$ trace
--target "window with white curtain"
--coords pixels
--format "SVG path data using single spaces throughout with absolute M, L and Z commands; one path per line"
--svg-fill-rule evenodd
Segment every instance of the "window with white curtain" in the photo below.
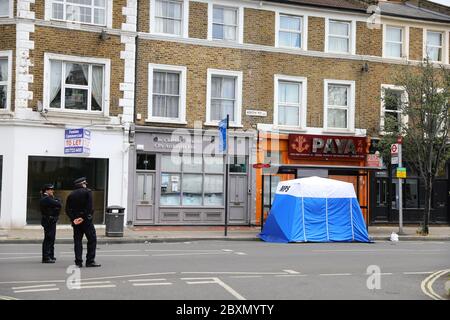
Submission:
M 49 103 L 48 107 L 51 109 L 84 111 L 93 112 L 99 112 L 103 111 L 104 99 L 104 65 L 79 62 L 56 60 L 50 60 L 50 76 L 48 92 L 49 96 Z
M 213 5 L 213 9 L 212 32 L 212 38 L 218 40 L 234 41 L 238 41 L 239 18 L 238 9 L 239 8 L 225 7 Z
M 225 119 L 228 113 L 230 121 L 234 121 L 235 108 L 236 104 L 236 77 L 222 76 L 218 75 L 214 75 L 211 79 L 211 120 L 220 120 Z
M 8 60 L 0 57 L 0 110 L 5 109 L 7 109 L 8 105 L 8 89 L 9 77 L 8 73 L 9 69 Z
M 296 126 L 300 125 L 301 106 L 302 96 L 301 98 L 302 90 L 302 83 L 297 82 L 285 81 L 279 81 L 278 84 L 278 125 Z
M 178 35 L 182 36 L 183 22 L 183 0 L 155 0 L 155 32 L 160 33 Z
M 328 52 L 345 53 L 350 53 L 351 41 L 351 23 L 346 21 L 329 20 L 328 29 Z
M 426 57 L 428 57 L 431 61 L 442 62 L 443 60 L 443 38 L 444 34 L 442 32 L 428 31 L 427 30 L 426 41 Z
M 106 25 L 106 18 L 107 0 L 52 0 L 52 6 L 51 13 L 52 19 L 59 20 L 72 21 L 82 23 L 101 25 Z
M 302 48 L 302 17 L 298 16 L 280 14 L 279 22 L 278 45 L 283 47 L 298 48 Z
M 351 110 L 352 89 L 350 85 L 343 84 L 337 83 L 328 83 L 327 87 L 326 112 L 327 124 L 326 122 L 327 128 L 336 129 L 349 129 L 349 118 Z
M 404 29 L 401 27 L 386 26 L 386 30 L 385 37 L 386 35 L 385 44 L 385 56 L 392 58 L 402 58 L 404 54 L 404 49 L 403 45 L 404 39 Z
M 0 0 L 0 17 L 9 17 L 10 13 L 10 7 L 9 9 L 10 4 L 10 0 Z

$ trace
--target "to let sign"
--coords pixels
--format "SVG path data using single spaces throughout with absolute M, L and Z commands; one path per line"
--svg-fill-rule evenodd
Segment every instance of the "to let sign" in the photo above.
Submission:
M 81 128 L 79 129 L 65 129 L 65 139 L 64 154 L 69 154 L 90 155 L 90 145 L 91 135 L 90 131 L 86 129 Z
M 366 137 L 329 136 L 315 135 L 309 135 L 289 134 L 289 145 L 288 149 L 290 158 L 341 158 L 364 159 L 368 153 L 368 146 Z

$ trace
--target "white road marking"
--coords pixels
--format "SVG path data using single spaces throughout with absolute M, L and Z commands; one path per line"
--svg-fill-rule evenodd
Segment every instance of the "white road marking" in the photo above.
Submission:
M 101 288 L 109 288 L 116 287 L 116 285 L 112 284 L 110 285 L 100 285 L 86 286 L 82 286 L 75 288 L 78 289 L 84 289 Z
M 147 254 L 138 254 L 120 255 L 108 254 L 102 255 L 104 254 L 98 254 L 95 256 L 102 257 L 149 257 L 149 255 Z
M 14 293 L 18 293 L 33 292 L 37 292 L 54 291 L 58 291 L 61 289 L 57 288 L 48 288 L 44 289 L 37 289 L 21 290 L 15 290 Z
M 163 278 L 158 278 L 160 279 L 141 279 L 127 280 L 130 282 L 139 282 L 154 281 L 164 281 L 167 279 Z
M 404 274 L 411 275 L 418 275 L 427 274 L 431 274 L 434 272 L 430 272 L 424 271 L 426 272 L 403 272 Z
M 25 286 L 17 287 L 12 287 L 13 290 L 27 289 L 38 288 L 49 287 L 53 287 L 57 285 L 55 284 L 46 284 L 44 285 Z
M 216 277 L 213 277 L 209 278 L 182 278 L 182 280 L 204 280 L 202 281 L 187 281 L 188 284 L 210 284 L 214 283 L 219 285 L 222 287 L 236 298 L 239 300 L 246 300 L 246 299 L 232 288 L 218 278 Z M 211 279 L 209 280 L 206 279 Z
M 288 275 L 284 274 L 286 275 L 275 275 L 275 277 L 305 277 L 308 275 L 302 274 L 286 274 Z
M 433 283 L 440 277 L 450 272 L 450 269 L 446 269 L 448 270 L 443 270 L 435 272 L 424 280 L 423 280 L 421 284 L 421 288 L 424 293 L 425 294 L 435 300 L 444 300 L 446 299 L 435 293 L 432 287 Z
M 20 300 L 18 299 L 13 297 L 5 296 L 0 296 L 0 300 Z
M 199 271 L 201 272 L 181 272 L 181 274 L 234 274 L 253 275 L 273 275 L 284 274 L 286 273 L 274 272 L 221 272 L 223 271 L 215 272 L 203 272 Z
M 111 284 L 111 282 L 109 281 L 84 281 L 84 280 L 80 282 L 75 282 L 71 283 L 75 286 L 78 285 L 82 286 L 85 285 L 102 284 Z
M 153 286 L 168 285 L 172 285 L 172 283 L 168 282 L 161 282 L 159 283 L 134 283 L 131 285 L 136 286 Z
M 301 273 L 293 270 L 285 269 L 287 270 L 281 270 L 283 271 L 290 274 L 299 274 Z
M 236 255 L 248 255 L 246 253 L 242 252 L 235 252 Z
M 50 282 L 59 283 L 64 283 L 67 281 L 65 280 L 32 280 L 28 281 L 25 280 L 21 281 L 12 281 L 0 282 L 0 284 L 13 284 L 30 283 L 52 283 Z
M 42 254 L 34 252 L 32 253 L 20 253 L 9 252 L 5 253 L 0 253 L 0 255 L 40 255 Z
M 157 256 L 161 257 L 162 256 L 180 256 L 197 255 L 210 255 L 219 254 L 217 255 L 230 254 L 227 252 L 200 252 L 196 253 L 177 253 L 159 254 L 153 254 L 152 256 L 156 257 Z
M 134 249 L 127 250 L 123 249 L 113 250 L 103 250 L 97 249 L 97 253 L 108 253 L 125 252 L 139 252 L 144 251 L 139 249 L 134 250 Z M 63 254 L 72 254 L 75 252 L 71 251 L 66 251 L 62 252 L 59 253 Z
M 333 274 L 318 274 L 321 276 L 349 276 L 353 274 L 350 273 L 337 273 Z
M 217 252 L 224 251 L 226 250 L 211 249 L 211 250 L 191 249 L 193 250 L 187 249 L 149 249 L 150 250 L 145 250 L 143 251 L 150 252 Z M 233 250 L 228 250 L 231 251 Z
M 230 278 L 260 278 L 263 276 L 259 275 L 249 275 L 245 276 L 246 275 L 242 276 L 230 276 Z
M 36 259 L 41 257 L 41 255 L 37 255 L 35 256 L 18 257 L 4 257 L 0 258 L 0 260 L 6 260 L 23 259 L 28 259 L 33 258 L 31 259 Z
M 312 250 L 312 252 L 320 253 L 324 253 L 345 252 L 386 252 L 393 253 L 404 252 L 419 253 L 440 252 L 445 252 L 448 250 L 440 249 L 388 249 L 338 249 L 334 250 L 324 249 L 320 249 L 316 250 Z

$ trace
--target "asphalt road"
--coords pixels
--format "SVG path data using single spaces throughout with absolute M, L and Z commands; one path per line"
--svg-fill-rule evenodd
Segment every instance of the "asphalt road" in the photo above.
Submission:
M 416 299 L 423 300 L 446 299 L 444 288 L 450 277 L 450 242 L 378 242 L 373 244 L 341 243 L 274 244 L 256 241 L 195 241 L 197 242 L 98 245 L 96 261 L 102 264 L 101 268 L 74 269 L 72 245 L 56 245 L 57 262 L 53 264 L 40 264 L 40 244 L 20 245 L 0 244 L 0 299 L 24 299 L 28 300 L 53 299 L 102 299 L 125 300 L 129 299 L 164 300 L 292 300 L 316 299 L 395 300 Z

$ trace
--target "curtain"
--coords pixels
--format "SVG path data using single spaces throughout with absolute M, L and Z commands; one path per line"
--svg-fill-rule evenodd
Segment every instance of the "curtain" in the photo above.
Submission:
M 95 111 L 100 111 L 102 110 L 103 100 L 103 67 L 99 66 L 93 66 L 92 69 L 92 96 L 96 103 L 97 104 L 91 103 L 91 109 Z
M 328 127 L 335 128 L 347 128 L 347 110 L 341 109 L 335 109 L 329 108 L 328 111 Z
M 235 78 L 229 77 L 212 77 L 211 95 L 212 99 L 211 104 L 211 120 L 220 120 L 226 118 L 228 113 L 230 117 L 230 121 L 234 121 L 235 90 Z
M 50 93 L 49 91 L 50 96 L 49 103 L 51 107 L 60 107 L 60 99 L 57 99 L 58 94 L 60 95 L 61 88 L 62 66 L 62 62 L 60 61 L 50 61 L 51 68 L 50 83 Z M 55 103 L 52 102 L 55 100 Z
M 328 87 L 328 105 L 341 106 L 347 106 L 348 104 L 348 87 L 346 86 L 330 85 Z
M 0 81 L 7 81 L 8 79 L 8 60 L 6 59 L 0 59 Z
M 180 75 L 176 73 L 154 72 L 153 83 L 153 105 L 152 116 L 160 117 L 179 118 L 179 103 L 180 99 L 179 94 L 179 79 Z
M 329 50 L 335 52 L 349 53 L 349 39 L 347 38 L 336 37 L 330 36 L 329 39 Z
M 160 94 L 165 94 L 165 73 L 161 72 L 154 72 L 153 75 L 153 92 L 152 111 L 152 115 L 156 117 L 163 117 L 164 115 L 165 103 L 165 97 Z
M 297 126 L 299 126 L 299 107 L 291 106 L 285 106 L 281 105 L 279 106 L 278 119 L 278 123 L 282 125 Z

